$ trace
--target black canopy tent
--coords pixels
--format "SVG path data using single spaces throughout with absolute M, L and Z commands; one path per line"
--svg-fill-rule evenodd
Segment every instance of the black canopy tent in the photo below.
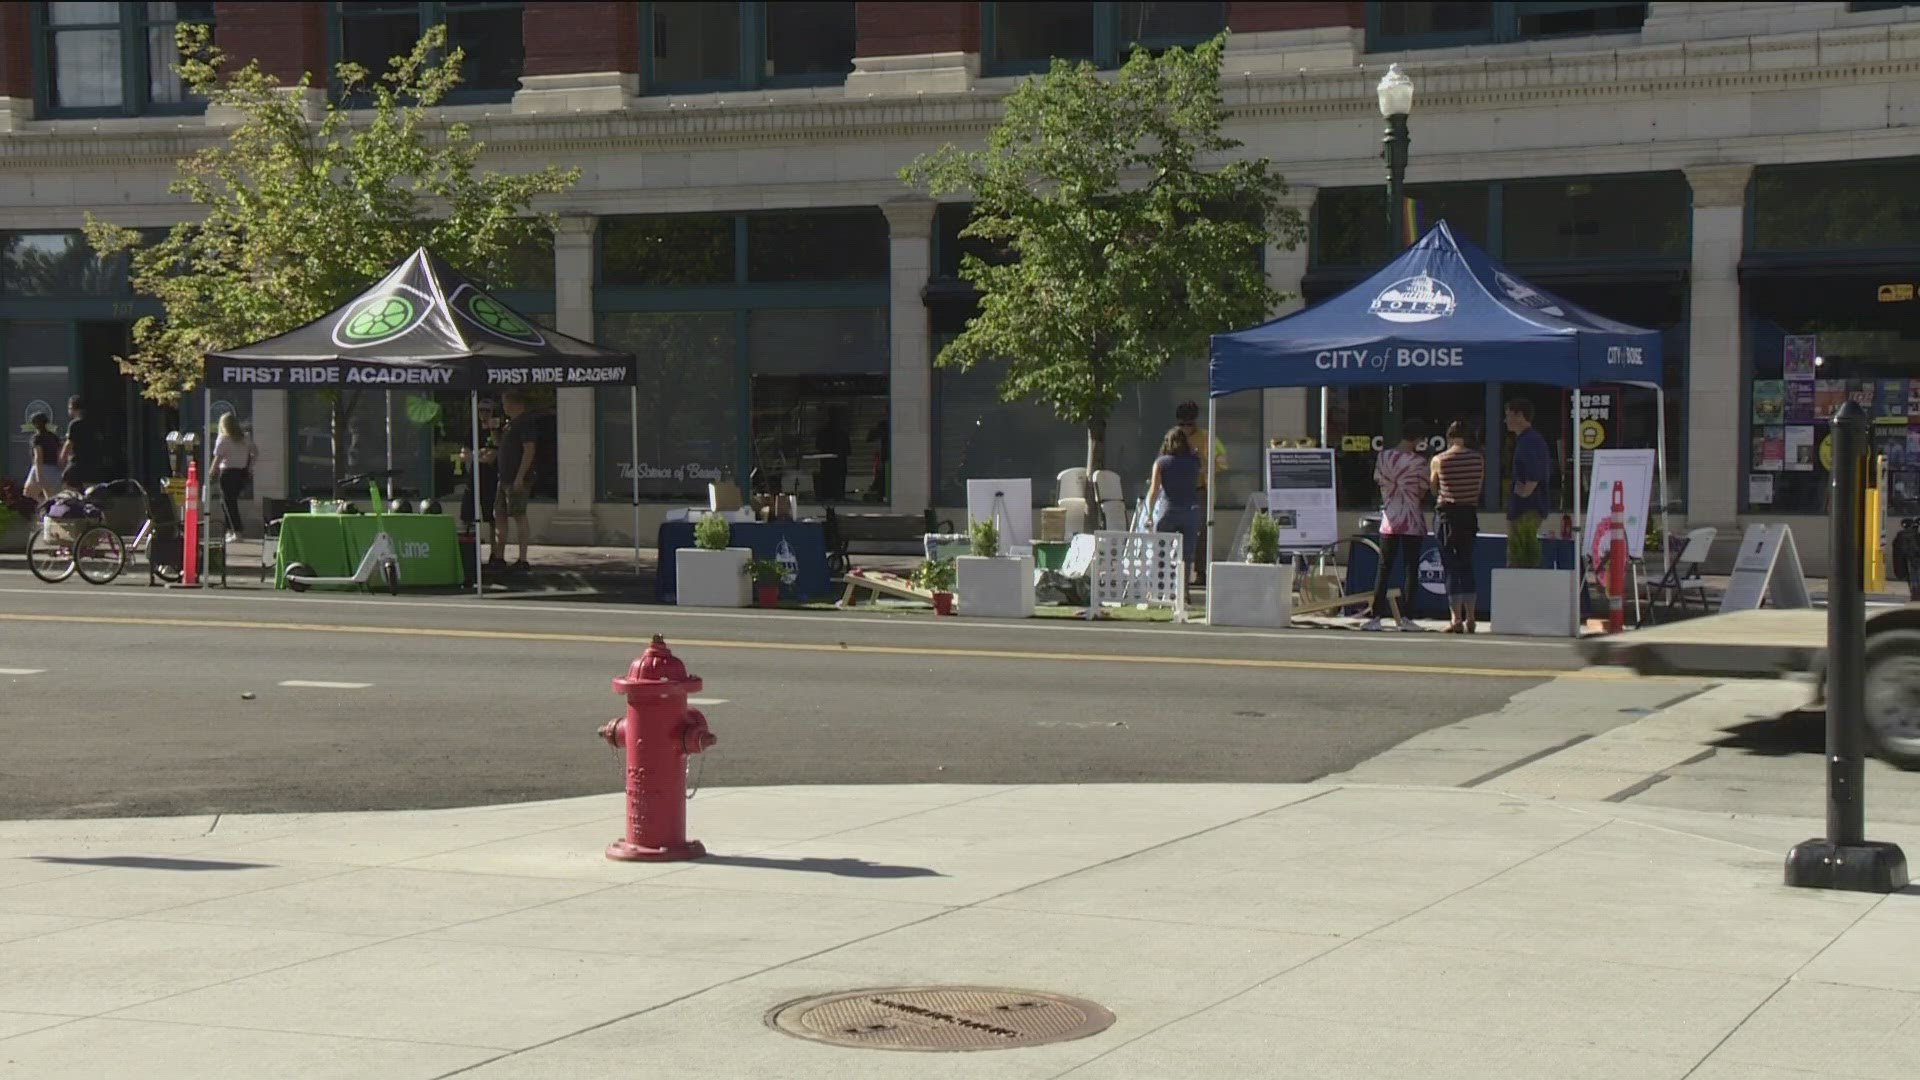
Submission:
M 478 397 L 483 390 L 501 391 L 524 387 L 628 386 L 633 417 L 634 461 L 638 461 L 637 370 L 634 356 L 538 327 L 422 247 L 346 305 L 287 333 L 242 347 L 207 354 L 203 384 L 209 388 L 305 390 L 414 388 L 465 391 L 470 395 L 471 437 L 476 472 L 471 486 L 476 522 L 487 519 L 487 508 L 480 506 L 477 472 L 479 453 Z M 639 559 L 639 482 L 636 468 L 633 490 L 635 560 Z M 211 440 L 210 403 L 203 436 Z M 476 591 L 485 589 L 476 566 Z

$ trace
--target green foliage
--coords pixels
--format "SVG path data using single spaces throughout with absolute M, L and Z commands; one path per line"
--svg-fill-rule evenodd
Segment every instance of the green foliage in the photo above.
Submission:
M 776 560 L 755 560 L 748 561 L 746 567 L 747 571 L 756 585 L 779 585 L 783 580 L 786 571 Z
M 1538 533 L 1541 518 L 1534 514 L 1525 514 L 1519 518 L 1508 522 L 1508 533 L 1506 567 L 1517 569 L 1532 569 L 1539 568 L 1542 556 Z
M 253 62 L 229 71 L 206 26 L 182 23 L 177 32 L 182 83 L 209 102 L 209 113 L 237 118 L 223 140 L 180 160 L 169 191 L 204 212 L 143 247 L 140 233 L 87 216 L 86 237 L 102 258 L 130 252 L 135 291 L 161 300 L 166 314 L 136 321 L 130 355 L 118 359 L 122 370 L 140 380 L 149 399 L 170 403 L 199 383 L 205 353 L 275 336 L 311 321 L 348 300 L 422 245 L 482 280 L 508 275 L 514 254 L 552 229 L 551 219 L 530 213 L 534 199 L 570 189 L 579 172 L 550 165 L 534 173 L 507 174 L 475 168 L 482 148 L 464 123 L 439 124 L 433 113 L 458 82 L 463 50 L 446 48 L 445 27 L 434 27 L 378 78 L 351 62 L 337 66 L 338 95 L 368 106 L 350 110 L 329 102 L 310 115 L 310 78 L 285 88 Z M 336 433 L 352 410 L 354 391 L 334 400 Z
M 727 548 L 730 538 L 730 526 L 725 518 L 717 514 L 706 514 L 695 524 L 695 545 L 702 550 L 718 551 Z
M 1015 257 L 997 265 L 966 255 L 960 272 L 980 293 L 980 312 L 940 354 L 938 364 L 965 370 L 981 363 L 1004 363 L 1003 399 L 1035 401 L 1089 432 L 1088 470 L 1103 468 L 1106 421 L 1128 387 L 1155 378 L 1172 359 L 1203 355 L 1208 334 L 1259 322 L 1283 297 L 1268 287 L 1257 255 L 1270 238 L 1290 248 L 1306 236 L 1300 212 L 1280 204 L 1287 185 L 1262 159 L 1228 158 L 1241 144 L 1222 133 L 1226 113 L 1218 85 L 1224 36 L 1190 50 L 1173 49 L 1156 56 L 1138 48 L 1116 76 L 1105 76 L 1088 63 L 1056 60 L 1046 75 L 1025 80 L 1009 97 L 984 150 L 964 151 L 949 145 L 903 169 L 902 179 L 936 197 L 961 193 L 974 199 L 974 217 L 960 235 L 990 242 Z
M 408 421 L 416 427 L 423 427 L 437 424 L 442 418 L 443 410 L 439 401 L 432 397 L 424 395 L 408 395 L 405 401 L 405 411 Z
M 956 576 L 956 564 L 950 559 L 923 560 L 912 572 L 911 580 L 915 586 L 933 592 L 952 592 L 955 586 Z
M 1279 526 L 1270 513 L 1255 514 L 1251 522 L 1246 549 L 1247 562 L 1258 564 L 1277 564 L 1279 555 Z
M 970 554 L 976 557 L 990 558 L 998 556 L 1000 539 L 997 523 L 991 518 L 972 522 L 969 528 Z

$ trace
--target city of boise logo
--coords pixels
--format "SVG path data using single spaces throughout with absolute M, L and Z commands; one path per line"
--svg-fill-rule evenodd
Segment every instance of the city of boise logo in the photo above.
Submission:
M 493 335 L 517 343 L 537 347 L 544 346 L 547 342 L 538 330 L 502 304 L 469 285 L 463 284 L 450 300 L 450 306 L 460 317 Z
M 1497 284 L 1509 298 L 1517 303 L 1555 317 L 1564 317 L 1563 310 L 1551 302 L 1547 297 L 1503 272 L 1496 271 L 1495 275 Z
M 350 306 L 337 321 L 332 333 L 332 342 L 343 348 L 362 348 L 379 344 L 398 338 L 413 329 L 425 316 L 432 306 L 431 298 L 407 286 L 398 284 L 362 298 Z
M 1440 596 L 1446 595 L 1446 571 L 1439 551 L 1435 549 L 1424 553 L 1418 564 L 1418 578 L 1421 588 L 1430 593 Z
M 1424 273 L 1413 277 L 1396 281 L 1375 297 L 1368 310 L 1385 321 L 1400 323 L 1419 323 L 1453 315 L 1457 306 L 1454 292 L 1445 284 Z

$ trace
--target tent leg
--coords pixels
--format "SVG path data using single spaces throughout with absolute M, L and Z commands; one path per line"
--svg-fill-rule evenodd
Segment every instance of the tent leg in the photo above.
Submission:
M 1319 390 L 1319 429 L 1320 444 L 1322 448 L 1330 448 L 1330 414 L 1329 393 L 1327 388 L 1323 386 Z
M 480 442 L 477 403 L 478 391 L 471 391 L 470 397 L 471 459 L 469 473 L 470 496 L 474 509 L 475 582 L 476 596 L 484 596 L 484 572 L 485 556 L 481 549 L 481 529 L 485 519 L 481 504 L 480 465 Z
M 1668 489 L 1667 468 L 1666 415 L 1664 405 L 1664 387 L 1655 386 L 1657 418 L 1656 428 L 1657 444 L 1657 463 L 1659 486 L 1661 534 L 1662 538 L 1662 581 L 1670 565 L 1670 551 L 1671 539 L 1669 519 L 1670 498 Z
M 389 471 L 393 470 L 393 411 L 392 390 L 383 391 L 385 410 L 385 469 Z M 389 490 L 392 485 L 392 479 L 388 478 Z M 387 494 L 392 494 L 390 489 Z
M 630 388 L 630 428 L 631 434 L 630 455 L 630 466 L 632 477 L 632 500 L 634 567 L 637 575 L 641 566 L 641 523 L 640 484 L 638 470 L 638 448 L 639 442 L 637 418 L 638 390 L 637 384 Z
M 1576 572 L 1572 577 L 1573 589 L 1572 622 L 1569 635 L 1577 638 L 1583 622 L 1580 611 L 1580 600 L 1585 588 L 1584 539 L 1584 505 L 1581 498 L 1580 417 L 1581 387 L 1576 383 L 1570 394 L 1572 481 L 1573 545 L 1573 566 Z
M 1216 500 L 1216 456 L 1212 445 L 1217 436 L 1217 399 L 1209 394 L 1206 444 L 1202 449 L 1206 464 L 1206 503 L 1204 524 L 1200 534 L 1205 548 L 1195 556 L 1203 569 L 1208 569 L 1203 561 L 1211 561 Z M 1210 571 L 1207 576 L 1207 607 L 1205 621 L 1207 625 L 1211 625 L 1213 576 Z

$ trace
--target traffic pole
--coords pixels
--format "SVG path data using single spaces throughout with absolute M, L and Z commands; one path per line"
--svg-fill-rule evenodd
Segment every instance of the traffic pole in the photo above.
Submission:
M 1628 578 L 1627 572 L 1628 550 L 1623 482 L 1615 480 L 1611 494 L 1611 514 L 1610 521 L 1611 539 L 1608 564 L 1609 611 L 1607 628 L 1609 633 L 1619 633 L 1624 630 L 1625 594 Z
M 1900 891 L 1909 883 L 1904 855 L 1897 844 L 1864 840 L 1864 764 L 1865 646 L 1863 532 L 1865 521 L 1870 422 L 1865 408 L 1850 400 L 1836 412 L 1832 426 L 1830 575 L 1828 585 L 1827 686 L 1827 832 L 1825 837 L 1806 840 L 1792 849 L 1786 858 L 1785 881 L 1788 886 L 1882 893 Z

